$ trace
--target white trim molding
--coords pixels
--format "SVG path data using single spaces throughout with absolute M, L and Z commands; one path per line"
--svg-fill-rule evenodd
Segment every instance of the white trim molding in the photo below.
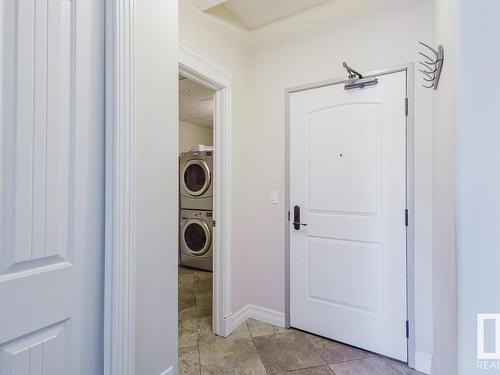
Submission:
M 213 214 L 216 225 L 214 229 L 214 237 L 213 288 L 214 293 L 213 308 L 213 329 L 215 334 L 227 337 L 226 320 L 231 314 L 231 262 L 230 258 L 231 246 L 231 159 L 232 151 L 231 147 L 232 111 L 231 86 L 231 74 L 224 68 L 212 61 L 207 57 L 186 43 L 179 42 L 179 73 L 183 76 L 206 87 L 215 90 L 214 107 L 214 166 L 216 173 L 214 173 L 214 207 Z
M 106 0 L 106 185 L 105 284 L 104 339 L 104 375 L 134 375 L 134 288 L 135 284 L 134 263 L 134 162 L 134 0 Z
M 182 74 L 187 77 L 216 90 L 223 88 L 231 88 L 232 75 L 223 67 L 212 61 L 206 56 L 189 45 L 181 41 L 179 42 L 179 63 L 182 68 Z M 200 78 L 203 78 L 202 82 L 200 82 Z
M 254 305 L 249 304 L 245 306 L 236 313 L 231 315 L 228 319 L 228 323 L 226 326 L 227 331 L 225 336 L 231 335 L 230 334 L 248 319 L 253 319 L 276 326 L 281 327 L 285 327 L 285 314 L 277 311 Z
M 174 367 L 172 366 L 170 367 L 166 370 L 159 375 L 173 375 L 174 373 Z
M 416 370 L 425 374 L 431 374 L 432 366 L 432 355 L 426 353 L 422 353 L 417 351 L 416 353 L 415 351 L 415 370 Z

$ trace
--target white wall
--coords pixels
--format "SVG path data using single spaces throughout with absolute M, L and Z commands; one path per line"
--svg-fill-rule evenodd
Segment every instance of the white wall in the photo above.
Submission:
M 244 30 L 229 16 L 219 13 L 208 15 L 200 12 L 187 0 L 180 0 L 180 39 L 225 65 L 233 74 L 233 159 L 233 207 L 234 211 L 232 261 L 233 312 L 249 303 L 284 313 L 285 303 L 284 267 L 284 222 L 285 162 L 284 158 L 285 136 L 284 89 L 293 86 L 343 76 L 342 61 L 347 61 L 363 72 L 414 61 L 418 58 L 418 40 L 434 43 L 433 0 L 411 0 L 403 2 L 396 0 L 341 0 L 333 1 L 249 32 Z M 420 353 L 420 366 L 426 369 L 433 349 L 432 320 L 432 91 L 421 89 L 420 78 L 416 86 L 415 151 L 415 211 L 416 257 L 417 349 Z M 280 192 L 280 202 L 277 206 L 270 203 L 270 193 L 273 189 Z
M 213 145 L 213 129 L 182 121 L 179 121 L 179 153 L 191 151 L 190 150 L 192 146 L 201 144 L 206 145 Z
M 181 40 L 205 54 L 212 60 L 223 66 L 232 74 L 233 116 L 232 140 L 233 144 L 232 167 L 233 174 L 232 181 L 232 216 L 233 220 L 231 258 L 232 277 L 231 282 L 232 311 L 236 312 L 248 303 L 247 292 L 248 282 L 246 244 L 248 240 L 247 234 L 247 192 L 248 174 L 246 173 L 248 156 L 246 152 L 247 138 L 247 131 L 251 126 L 247 114 L 248 78 L 248 62 L 247 33 L 242 29 L 218 18 L 201 12 L 188 0 L 179 0 L 179 34 Z
M 496 0 L 469 1 L 461 0 L 459 4 L 459 17 L 456 91 L 457 95 L 456 147 L 457 173 L 456 179 L 457 189 L 457 271 L 458 331 L 458 375 L 484 374 L 487 370 L 477 368 L 476 335 L 476 323 L 477 313 L 500 313 L 500 220 L 500 113 L 498 109 L 500 101 L 500 24 L 497 17 L 500 12 L 500 2 Z M 482 73 L 478 73 L 478 64 L 480 64 Z M 498 373 L 498 369 L 489 372 Z
M 248 143 L 260 151 L 250 157 L 248 169 L 251 179 L 260 183 L 251 185 L 248 196 L 247 216 L 258 219 L 258 225 L 249 225 L 249 276 L 252 281 L 249 287 L 250 303 L 284 312 L 284 268 L 283 201 L 278 205 L 271 205 L 269 201 L 270 190 L 277 190 L 283 195 L 285 189 L 284 130 L 284 88 L 347 75 L 341 63 L 346 61 L 362 72 L 383 68 L 414 61 L 418 58 L 418 40 L 433 43 L 433 0 L 404 1 L 339 0 L 330 2 L 310 10 L 258 29 L 252 33 L 251 60 L 251 128 L 248 133 Z M 424 370 L 430 367 L 430 355 L 433 349 L 432 326 L 432 174 L 432 92 L 421 87 L 421 76 L 417 74 L 415 130 L 415 236 L 416 272 L 416 347 L 418 352 L 417 365 Z
M 178 181 L 178 133 L 176 124 L 178 120 L 178 74 L 178 22 L 176 1 L 146 0 L 136 3 L 135 36 L 135 125 L 135 194 L 136 230 L 135 235 L 136 263 L 135 360 L 135 374 L 158 375 L 177 363 L 177 285 Z
M 456 56 L 458 4 L 457 0 L 436 0 L 435 4 L 436 44 L 443 44 L 445 51 L 445 60 L 438 91 L 434 91 L 433 148 L 433 255 L 434 313 L 434 344 L 433 375 L 457 375 L 456 358 L 456 263 L 455 240 L 455 199 L 456 195 L 455 176 L 456 164 L 455 160 L 456 132 L 455 126 L 456 116 Z

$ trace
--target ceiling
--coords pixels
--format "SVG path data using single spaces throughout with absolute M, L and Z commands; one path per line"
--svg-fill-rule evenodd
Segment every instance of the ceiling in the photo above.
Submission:
M 187 122 L 209 128 L 213 128 L 213 99 L 214 91 L 198 84 L 184 77 L 179 76 L 179 117 L 181 121 Z
M 204 11 L 220 4 L 226 8 L 248 28 L 252 29 L 282 18 L 327 1 L 328 0 L 191 0 L 200 10 Z
M 293 14 L 308 8 L 320 4 L 326 0 L 239 0 L 229 0 L 224 3 L 224 6 L 234 14 L 247 28 L 252 29 Z

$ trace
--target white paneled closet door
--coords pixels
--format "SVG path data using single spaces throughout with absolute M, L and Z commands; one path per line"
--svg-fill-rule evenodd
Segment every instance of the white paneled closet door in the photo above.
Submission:
M 86 375 L 102 374 L 103 356 L 104 193 L 104 2 L 99 0 L 1 0 L 0 5 L 0 151 L 0 374 L 5 375 L 56 375 L 61 374 Z

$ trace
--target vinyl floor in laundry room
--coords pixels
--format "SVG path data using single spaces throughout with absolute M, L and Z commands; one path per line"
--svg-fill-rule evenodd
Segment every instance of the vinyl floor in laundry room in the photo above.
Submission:
M 346 345 L 297 330 L 280 328 L 250 319 L 240 326 L 227 338 L 218 337 L 211 332 L 212 296 L 212 273 L 179 267 L 179 375 L 258 375 L 262 374 L 327 375 L 411 375 L 421 374 L 400 363 Z

